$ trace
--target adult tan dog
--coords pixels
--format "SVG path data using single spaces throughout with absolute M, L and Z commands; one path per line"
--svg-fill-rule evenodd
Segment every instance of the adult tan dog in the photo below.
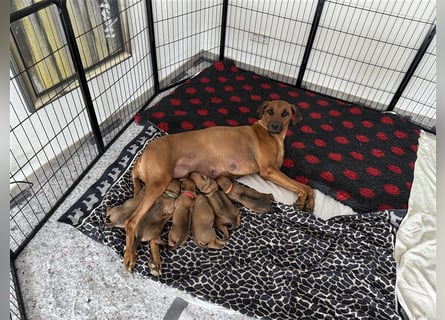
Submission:
M 219 126 L 203 129 L 162 136 L 152 141 L 135 163 L 132 173 L 135 197 L 139 194 L 141 187 L 140 180 L 146 184 L 143 198 L 133 215 L 126 220 L 126 248 L 124 254 L 124 265 L 130 272 L 134 268 L 136 261 L 136 251 L 135 242 L 137 229 L 144 215 L 162 193 L 171 179 L 185 177 L 191 172 L 196 171 L 215 178 L 221 175 L 233 177 L 257 173 L 262 177 L 290 190 L 298 194 L 298 198 L 295 204 L 298 208 L 311 212 L 314 207 L 313 189 L 308 186 L 291 179 L 280 171 L 284 155 L 284 140 L 289 124 L 293 118 L 294 125 L 301 120 L 302 116 L 296 106 L 282 100 L 273 100 L 262 103 L 258 109 L 260 119 L 251 126 L 243 126 L 231 127 Z

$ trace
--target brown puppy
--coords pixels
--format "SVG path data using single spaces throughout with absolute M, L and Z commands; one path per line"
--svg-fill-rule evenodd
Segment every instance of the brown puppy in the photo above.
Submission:
M 125 228 L 125 221 L 132 215 L 139 204 L 141 200 L 143 195 L 143 190 L 141 193 L 134 197 L 127 200 L 121 205 L 116 206 L 112 207 L 108 207 L 106 210 L 106 217 L 105 221 L 107 226 Z M 144 190 L 145 188 L 141 189 Z
M 235 229 L 240 225 L 240 213 L 238 208 L 236 208 L 223 192 L 219 191 L 216 181 L 201 173 L 193 172 L 189 176 L 194 182 L 199 191 L 206 195 L 215 215 L 215 225 L 224 235 L 225 240 L 229 238 L 229 234 L 228 227 Z
M 126 221 L 126 248 L 124 254 L 124 264 L 128 270 L 132 270 L 136 262 L 136 252 L 135 247 L 136 231 L 143 217 L 163 191 L 171 179 L 186 177 L 189 173 L 194 171 L 202 173 L 213 178 L 223 175 L 231 177 L 257 173 L 265 179 L 269 180 L 298 194 L 297 207 L 312 212 L 314 205 L 314 197 L 312 188 L 287 177 L 280 169 L 284 155 L 284 140 L 288 126 L 292 119 L 294 124 L 300 121 L 302 117 L 296 106 L 281 100 L 265 101 L 259 106 L 258 111 L 260 118 L 257 122 L 250 126 L 224 127 L 219 126 L 167 135 L 157 138 L 150 143 L 136 162 L 132 172 L 134 185 L 134 195 L 137 196 L 141 190 L 140 180 L 144 182 L 146 187 L 142 200 L 133 214 Z
M 246 207 L 260 213 L 266 213 L 270 211 L 272 207 L 271 201 L 275 200 L 272 194 L 267 194 L 261 193 L 253 189 L 243 185 L 225 176 L 221 176 L 216 179 L 216 181 L 219 186 L 225 193 L 229 198 L 242 204 Z
M 159 197 L 144 217 L 137 233 L 137 244 L 141 241 L 147 241 L 149 242 L 152 261 L 150 268 L 150 273 L 156 276 L 161 276 L 161 260 L 160 256 L 159 245 L 165 245 L 165 242 L 161 238 L 162 231 L 167 221 L 170 220 L 173 214 L 175 206 L 175 201 L 179 194 L 180 190 L 180 182 L 177 180 L 171 180 L 167 188 L 161 197 Z M 112 207 L 107 209 L 107 225 L 124 228 L 124 220 L 132 214 L 139 203 L 142 197 L 138 195 L 136 198 L 132 198 L 126 201 L 123 205 Z
M 169 246 L 175 249 L 184 244 L 188 237 L 190 233 L 191 221 L 191 216 L 196 195 L 196 190 L 195 185 L 192 180 L 188 179 L 184 179 L 181 183 L 181 193 L 178 197 L 175 202 L 175 206 L 172 219 L 172 226 L 169 232 L 168 238 L 168 242 Z
M 150 273 L 155 276 L 161 276 L 161 262 L 159 245 L 165 245 L 165 242 L 160 238 L 165 225 L 172 217 L 175 207 L 175 203 L 180 191 L 180 184 L 178 180 L 172 180 L 163 194 L 155 203 L 145 216 L 141 223 L 139 232 L 137 233 L 141 236 L 141 241 L 147 241 L 149 242 L 152 261 L 150 267 Z
M 161 235 L 165 223 L 171 219 L 175 208 L 175 204 L 176 200 L 180 193 L 180 182 L 174 178 L 169 184 L 167 188 L 164 192 L 162 196 L 158 199 L 149 211 L 144 217 L 141 223 L 140 232 L 141 241 L 149 241 Z
M 221 240 L 216 237 L 216 233 L 213 227 L 215 219 L 214 211 L 208 202 L 207 197 L 202 194 L 198 194 L 195 200 L 194 207 L 192 215 L 192 231 L 194 242 L 200 247 L 204 248 L 206 247 L 214 249 L 220 249 L 225 245 L 225 241 Z

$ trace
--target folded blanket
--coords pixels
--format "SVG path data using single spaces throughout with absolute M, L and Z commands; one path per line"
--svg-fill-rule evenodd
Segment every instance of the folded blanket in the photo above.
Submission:
M 413 189 L 409 201 L 409 209 L 398 230 L 394 254 L 397 264 L 397 295 L 401 304 L 409 319 L 436 319 L 436 223 L 436 136 L 422 131 L 419 147 L 419 156 L 414 172 Z

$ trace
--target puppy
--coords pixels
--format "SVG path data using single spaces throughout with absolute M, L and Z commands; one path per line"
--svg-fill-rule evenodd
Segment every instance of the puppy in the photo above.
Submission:
M 193 205 L 196 197 L 196 188 L 194 183 L 192 180 L 185 178 L 181 183 L 181 192 L 175 202 L 175 206 L 172 219 L 172 226 L 169 232 L 168 239 L 168 243 L 171 248 L 175 249 L 183 245 L 187 239 L 190 233 L 191 221 L 191 214 L 193 209 Z
M 219 190 L 216 181 L 201 173 L 194 172 L 190 174 L 190 178 L 194 181 L 198 190 L 207 196 L 209 202 L 215 213 L 215 224 L 219 230 L 223 233 L 225 239 L 229 239 L 229 234 L 228 227 L 235 229 L 240 225 L 240 214 L 239 209 L 235 207 L 228 197 L 221 191 Z
M 152 208 L 153 210 L 150 209 L 141 222 L 140 231 L 139 233 L 142 241 L 150 241 L 155 238 L 160 236 L 165 225 L 167 221 L 171 219 L 174 211 L 175 205 L 176 200 L 180 192 L 180 182 L 175 179 L 171 181 L 161 197 L 159 197 Z
M 180 182 L 177 180 L 171 180 L 162 196 L 157 199 L 152 207 L 145 215 L 137 231 L 137 245 L 141 241 L 145 241 L 149 242 L 152 261 L 150 267 L 150 271 L 153 276 L 161 276 L 161 262 L 159 245 L 165 245 L 165 243 L 161 238 L 161 234 L 166 222 L 170 220 L 173 214 L 175 206 L 175 201 L 180 191 Z M 125 228 L 123 221 L 132 214 L 143 197 L 139 196 L 128 200 L 122 205 L 107 209 L 107 225 L 118 227 Z
M 194 205 L 192 216 L 192 233 L 194 241 L 199 247 L 204 248 L 206 247 L 214 249 L 220 249 L 225 245 L 225 241 L 221 240 L 216 237 L 216 233 L 213 227 L 215 219 L 214 211 L 208 202 L 207 197 L 202 194 L 197 194 Z
M 229 178 L 225 176 L 220 176 L 215 180 L 219 186 L 225 193 L 229 198 L 240 203 L 246 207 L 260 213 L 266 213 L 270 211 L 272 207 L 271 201 L 275 200 L 272 194 L 267 194 L 261 193 L 253 189 L 233 181 Z
M 159 246 L 167 244 L 160 238 L 165 225 L 172 217 L 175 207 L 175 203 L 180 191 L 180 182 L 177 180 L 172 180 L 163 194 L 154 204 L 145 216 L 141 222 L 140 229 L 138 233 L 138 238 L 140 237 L 142 241 L 148 241 L 149 243 L 152 261 L 150 267 L 150 273 L 155 276 L 161 276 L 161 262 Z
M 114 227 L 125 228 L 124 222 L 131 216 L 139 204 L 143 196 L 141 193 L 136 196 L 127 200 L 121 205 L 116 206 L 107 208 L 105 222 L 107 226 Z

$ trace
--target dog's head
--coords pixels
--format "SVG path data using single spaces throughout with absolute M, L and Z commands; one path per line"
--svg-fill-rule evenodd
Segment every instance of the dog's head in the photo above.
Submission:
M 275 134 L 286 133 L 288 126 L 291 121 L 295 124 L 302 120 L 302 116 L 300 112 L 296 106 L 285 101 L 281 100 L 273 100 L 269 101 L 265 101 L 258 107 L 259 121 L 270 133 Z
M 180 182 L 178 180 L 175 179 L 171 180 L 165 191 L 168 192 L 174 195 L 179 195 L 180 191 Z
M 195 194 L 196 190 L 196 188 L 195 183 L 191 180 L 186 178 L 181 181 L 181 187 L 180 185 L 181 191 L 182 193 L 187 192 L 194 194 Z
M 227 193 L 227 190 L 230 190 L 233 183 L 231 179 L 225 176 L 220 176 L 216 178 L 216 181 L 219 186 L 223 191 Z
M 196 172 L 194 172 L 190 174 L 190 178 L 195 184 L 199 191 L 206 194 L 216 191 L 218 187 L 215 181 L 209 177 L 203 174 Z

